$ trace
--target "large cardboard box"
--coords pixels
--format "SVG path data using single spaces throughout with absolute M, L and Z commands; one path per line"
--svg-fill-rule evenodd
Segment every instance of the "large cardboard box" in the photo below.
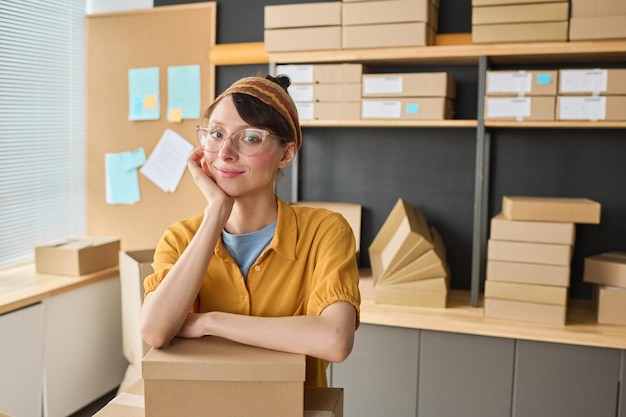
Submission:
M 558 70 L 493 70 L 487 71 L 486 86 L 486 96 L 554 96 L 557 94 L 558 76 Z
M 564 325 L 566 322 L 566 306 L 560 305 L 535 303 L 510 300 L 505 300 L 484 298 L 484 315 L 490 317 L 541 323 Z
M 486 280 L 493 281 L 509 282 L 561 286 L 569 286 L 571 269 L 569 265 L 552 265 L 504 261 L 488 260 L 486 268 Z
M 284 29 L 269 29 L 264 31 L 264 36 L 265 48 L 267 52 L 307 51 L 312 50 L 332 50 L 341 48 L 341 26 L 328 26 L 324 27 L 290 28 Z
M 567 305 L 568 287 L 522 283 L 506 282 L 486 280 L 484 294 L 485 298 L 499 299 L 504 300 L 511 300 L 544 304 Z
M 626 252 L 612 251 L 592 256 L 586 257 L 584 261 L 584 267 L 583 280 L 586 282 L 626 288 Z
M 123 352 L 127 360 L 140 369 L 141 361 L 150 348 L 150 346 L 142 340 L 139 328 L 139 314 L 144 297 L 143 281 L 149 274 L 153 273 L 153 269 L 151 265 L 153 260 L 154 248 L 149 250 L 123 251 L 119 252 L 120 283 L 121 287 L 122 317 Z
M 541 264 L 567 266 L 571 264 L 572 250 L 572 245 L 550 244 L 527 242 L 502 241 L 489 239 L 487 257 L 488 260 Z
M 568 37 L 568 20 L 561 22 L 542 22 L 520 23 L 493 24 L 485 25 L 472 25 L 472 39 L 473 43 L 503 43 L 528 42 L 567 41 Z
M 596 224 L 600 224 L 601 204 L 590 199 L 584 198 L 542 197 L 510 196 L 504 196 L 502 204 L 502 213 L 507 219 L 514 220 L 544 221 L 553 222 L 579 223 Z
M 592 17 L 570 17 L 569 39 L 573 41 L 580 40 L 626 39 L 626 14 L 616 15 Z
M 353 101 L 361 101 L 361 83 L 355 83 L 329 84 L 325 83 L 323 84 L 297 84 L 291 85 L 288 89 L 291 96 L 294 101 L 332 102 Z
M 491 120 L 524 121 L 532 120 L 539 121 L 550 121 L 555 120 L 556 96 L 534 96 L 530 97 L 485 97 L 485 120 Z
M 566 244 L 573 245 L 575 238 L 575 223 L 511 220 L 506 218 L 503 214 L 498 214 L 491 219 L 490 226 L 490 238 L 497 240 L 506 240 L 545 243 Z
M 556 115 L 557 120 L 573 120 L 596 121 L 626 121 L 626 95 L 622 96 L 558 96 Z
M 622 0 L 571 0 L 571 17 L 588 17 L 603 16 L 626 15 L 626 3 Z
M 264 29 L 290 28 L 322 26 L 337 26 L 341 25 L 341 2 L 338 1 L 334 2 L 327 2 L 275 5 L 266 5 L 264 8 Z
M 446 277 L 439 277 L 426 280 L 396 284 L 377 283 L 374 289 L 374 302 L 378 304 L 387 304 L 417 307 L 446 308 L 449 283 Z
M 346 26 L 410 22 L 426 22 L 431 24 L 436 31 L 438 16 L 438 9 L 427 0 L 381 0 L 375 1 L 344 3 L 342 5 L 342 25 Z
M 454 104 L 452 100 L 441 97 L 418 97 L 412 98 L 393 99 L 391 98 L 381 99 L 363 99 L 361 102 L 361 119 L 394 119 L 417 120 L 439 120 L 452 119 L 454 111 Z
M 369 98 L 391 97 L 395 98 L 402 97 L 441 97 L 456 98 L 456 81 L 452 74 L 445 72 L 423 72 L 421 73 L 403 73 L 381 74 L 365 74 L 362 78 L 362 97 Z
M 340 388 L 304 387 L 304 417 L 343 417 L 344 389 Z M 118 395 L 94 415 L 96 417 L 146 417 L 144 393 L 144 381 L 141 379 L 130 386 L 118 393 Z M 177 416 L 182 414 L 173 414 Z
M 362 74 L 369 70 L 361 64 L 345 63 L 341 64 L 285 64 L 276 66 L 276 75 L 284 74 L 290 77 L 292 84 L 322 84 L 329 83 L 333 84 L 348 83 L 361 83 Z
M 142 361 L 142 371 L 145 387 L 145 410 L 148 417 L 160 417 L 206 415 L 214 417 L 264 417 L 287 416 L 302 417 L 304 405 L 305 356 L 269 350 L 241 344 L 213 336 L 207 336 L 199 339 L 187 339 L 175 338 L 167 348 L 151 350 Z
M 432 237 L 426 221 L 422 213 L 406 201 L 400 198 L 396 203 L 368 248 L 372 273 L 374 280 L 401 268 L 406 265 L 412 260 L 433 248 Z
M 598 323 L 605 324 L 626 325 L 626 288 L 614 287 L 609 287 L 601 284 L 598 289 L 597 319 Z
M 425 22 L 409 22 L 407 23 L 400 23 L 380 24 L 349 26 L 342 26 L 342 35 L 341 47 L 345 49 L 372 48 L 395 47 L 424 46 L 434 45 L 435 33 L 431 26 Z
M 96 236 L 86 236 L 66 239 L 55 243 L 35 247 L 35 263 L 37 273 L 44 273 L 77 276 L 87 274 L 102 269 L 118 265 L 118 253 L 120 249 L 120 239 L 116 237 Z
M 626 95 L 626 69 L 620 69 L 616 68 L 608 69 L 559 69 L 558 95 L 575 95 L 579 96 L 586 95 Z
M 526 4 L 505 5 L 478 7 L 472 7 L 472 25 L 480 25 L 510 23 L 543 22 L 567 21 L 569 18 L 569 1 L 560 1 L 562 2 Z

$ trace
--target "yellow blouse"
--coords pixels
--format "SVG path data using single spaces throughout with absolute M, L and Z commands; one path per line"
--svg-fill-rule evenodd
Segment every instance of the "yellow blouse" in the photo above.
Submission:
M 356 260 L 354 235 L 348 223 L 340 214 L 323 209 L 289 205 L 278 197 L 278 216 L 275 234 L 269 246 L 252 265 L 246 281 L 235 262 L 219 239 L 194 306 L 190 309 L 195 312 L 219 311 L 245 315 L 272 317 L 304 315 L 320 315 L 324 308 L 337 301 L 346 301 L 352 304 L 357 312 L 357 327 L 360 308 L 360 295 L 358 287 L 359 274 Z M 156 289 L 185 249 L 200 226 L 202 214 L 174 224 L 166 229 L 155 251 L 153 266 L 155 272 L 144 279 L 144 287 L 146 294 Z M 329 362 L 314 358 L 307 358 L 307 385 L 326 386 L 326 369 Z

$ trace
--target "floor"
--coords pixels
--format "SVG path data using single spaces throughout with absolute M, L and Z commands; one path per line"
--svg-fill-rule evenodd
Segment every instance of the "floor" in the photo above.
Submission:
M 114 398 L 117 392 L 117 388 L 116 388 L 82 409 L 71 415 L 68 417 L 91 417 L 96 413 L 110 401 Z

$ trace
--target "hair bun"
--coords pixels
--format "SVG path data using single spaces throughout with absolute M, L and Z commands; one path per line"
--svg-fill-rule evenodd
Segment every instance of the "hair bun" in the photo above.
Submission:
M 286 90 L 288 89 L 288 88 L 291 84 L 291 80 L 289 76 L 285 74 L 281 74 L 274 77 L 268 75 L 266 78 L 278 84 Z

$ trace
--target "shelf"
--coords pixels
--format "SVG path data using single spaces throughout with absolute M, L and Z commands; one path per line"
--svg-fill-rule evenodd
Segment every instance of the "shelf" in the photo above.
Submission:
M 473 44 L 386 48 L 354 49 L 347 49 L 316 51 L 305 51 L 278 53 L 269 53 L 269 61 L 277 64 L 358 62 L 368 64 L 388 65 L 393 64 L 477 64 L 479 56 L 487 56 L 492 63 L 530 63 L 604 61 L 626 61 L 626 40 L 613 41 L 540 42 L 532 43 L 486 44 Z
M 478 125 L 476 120 L 401 120 L 379 119 L 371 120 L 304 120 L 300 121 L 301 127 L 384 127 L 388 128 L 393 127 L 416 127 L 429 128 L 433 127 L 440 128 L 474 128 Z
M 617 121 L 613 122 L 607 121 L 599 121 L 595 122 L 587 121 L 519 121 L 485 121 L 485 127 L 500 128 L 550 128 L 561 129 L 576 128 L 599 129 L 626 129 L 626 121 Z

